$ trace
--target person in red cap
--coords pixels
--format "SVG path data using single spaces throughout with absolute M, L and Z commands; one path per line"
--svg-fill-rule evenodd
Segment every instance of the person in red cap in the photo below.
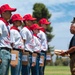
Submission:
M 24 50 L 24 46 L 22 38 L 20 34 L 20 30 L 17 28 L 22 25 L 23 18 L 19 15 L 21 14 L 14 14 L 11 18 L 11 20 L 13 24 L 13 25 L 10 29 L 10 39 L 11 45 L 13 50 L 15 50 L 19 51 L 19 55 L 18 59 L 19 57 L 18 61 L 18 65 L 14 67 L 14 66 L 11 65 L 11 75 L 20 75 L 21 69 L 22 64 L 21 66 L 22 61 L 21 63 L 22 57 L 22 51 Z
M 41 42 L 41 51 L 40 56 L 43 55 L 44 57 L 44 66 L 40 66 L 39 69 L 39 75 L 44 75 L 44 71 L 46 62 L 46 54 L 48 47 L 46 35 L 45 33 L 48 25 L 51 23 L 49 22 L 48 22 L 46 18 L 41 18 L 43 19 L 40 19 L 39 23 L 41 27 L 41 29 L 37 36 L 40 38 Z M 39 62 L 41 61 L 40 59 Z M 41 64 L 41 63 L 40 62 L 40 64 Z
M 37 24 L 33 24 L 31 27 L 31 28 L 33 32 L 33 38 L 31 42 L 31 45 L 33 41 L 33 46 L 32 50 L 33 50 L 32 58 L 32 62 L 31 71 L 31 75 L 39 75 L 39 58 L 41 47 L 41 45 L 39 37 L 36 35 L 38 34 L 41 27 Z M 34 55 L 35 53 L 35 57 Z M 34 65 L 34 63 L 35 63 L 35 64 Z
M 24 19 L 24 21 L 25 25 L 23 29 L 21 31 L 21 35 L 23 39 L 24 43 L 24 48 L 25 52 L 28 52 L 29 54 L 28 58 L 29 56 L 29 61 L 30 63 L 25 65 L 22 65 L 22 75 L 29 75 L 30 74 L 30 70 L 31 59 L 31 55 L 33 51 L 32 50 L 32 46 L 30 46 L 30 42 L 32 38 L 32 35 L 31 28 L 30 28 L 33 23 L 34 20 L 35 22 L 36 18 L 33 18 L 31 14 L 27 14 L 23 17 Z M 26 63 L 28 60 L 27 58 L 27 60 Z
M 8 25 L 9 25 L 8 21 L 10 20 L 12 14 L 10 13 L 16 11 L 16 8 L 12 8 L 7 4 L 5 4 L 1 6 L 0 9 L 0 17 L 1 15 L 0 20 L 0 58 L 1 62 L 0 67 L 0 75 L 8 75 L 9 63 L 10 63 L 11 55 L 10 50 L 11 52 L 10 38 Z

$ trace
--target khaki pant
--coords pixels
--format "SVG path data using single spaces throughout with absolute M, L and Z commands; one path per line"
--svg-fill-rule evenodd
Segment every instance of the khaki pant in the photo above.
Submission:
M 72 59 L 70 61 L 70 65 L 71 75 L 75 75 L 75 54 L 73 54 L 70 59 Z

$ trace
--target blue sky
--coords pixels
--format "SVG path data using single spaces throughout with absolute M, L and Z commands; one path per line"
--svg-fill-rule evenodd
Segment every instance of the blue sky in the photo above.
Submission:
M 44 3 L 48 9 L 49 11 L 52 15 L 51 20 L 50 18 L 51 24 L 51 25 L 53 28 L 53 32 L 52 32 L 55 36 L 50 43 L 51 46 L 54 46 L 55 49 L 59 49 L 64 50 L 62 49 L 67 50 L 68 48 L 69 42 L 72 36 L 69 31 L 71 22 L 73 18 L 75 15 L 75 0 L 1 0 L 0 2 L 0 6 L 3 4 L 7 3 L 12 7 L 16 7 L 17 9 L 18 10 L 14 13 L 20 13 L 22 16 L 29 13 L 32 14 L 33 10 L 32 9 L 34 4 L 37 3 Z

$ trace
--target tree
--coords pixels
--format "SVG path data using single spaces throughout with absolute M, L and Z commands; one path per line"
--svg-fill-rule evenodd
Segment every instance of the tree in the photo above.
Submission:
M 70 61 L 71 60 L 67 57 L 68 58 L 62 58 L 62 62 L 63 66 L 68 66 Z
M 33 10 L 33 16 L 37 18 L 37 22 L 38 21 L 42 18 L 47 18 L 48 20 L 51 16 L 51 13 L 50 15 L 48 10 L 43 3 L 35 3 L 33 7 L 34 12 Z
M 58 56 L 56 58 L 55 64 L 54 62 L 55 66 L 62 65 L 63 65 L 62 62 L 62 58 Z
M 37 24 L 38 22 L 41 18 L 46 18 L 48 21 L 51 17 L 51 13 L 49 13 L 48 9 L 46 7 L 43 3 L 35 3 L 33 7 L 33 17 L 37 18 Z M 51 33 L 53 29 L 49 24 L 46 31 L 47 37 L 47 41 L 50 42 L 54 36 L 54 35 L 51 34 Z M 51 51 L 53 47 L 48 46 L 48 51 L 50 52 Z
M 71 60 L 67 57 L 65 57 L 57 56 L 56 59 L 55 64 L 54 62 L 55 66 L 61 65 L 64 66 L 68 66 L 70 61 Z

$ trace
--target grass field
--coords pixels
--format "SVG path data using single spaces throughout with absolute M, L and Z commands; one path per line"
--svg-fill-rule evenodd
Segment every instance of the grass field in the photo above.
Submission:
M 45 71 L 45 75 L 71 75 L 69 66 L 46 66 Z
M 46 66 L 45 71 L 45 75 L 72 75 L 70 74 L 70 70 L 69 66 Z M 10 73 L 9 71 L 9 75 L 12 75 Z

